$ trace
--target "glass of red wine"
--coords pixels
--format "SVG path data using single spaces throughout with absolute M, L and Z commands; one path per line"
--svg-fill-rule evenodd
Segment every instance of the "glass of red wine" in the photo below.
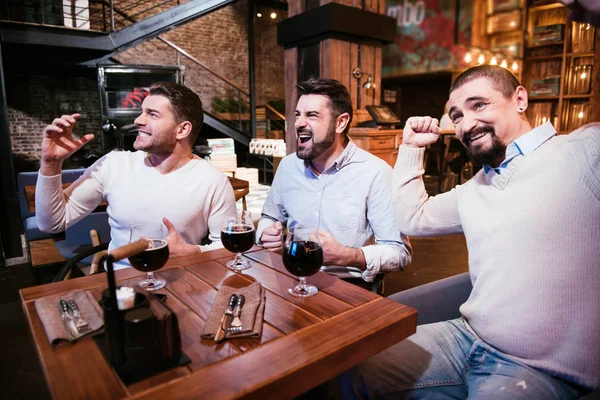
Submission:
M 242 258 L 242 253 L 252 248 L 255 241 L 255 228 L 249 211 L 243 210 L 236 215 L 225 220 L 221 232 L 221 240 L 224 247 L 230 251 L 236 253 L 235 258 L 227 263 L 227 267 L 237 272 L 240 272 L 249 268 L 252 266 L 251 262 Z
M 299 284 L 292 288 L 288 288 L 288 293 L 294 296 L 306 297 L 315 295 L 318 291 L 317 287 L 306 282 L 306 277 L 317 273 L 323 264 L 323 252 L 317 228 L 312 228 L 300 225 L 294 227 L 288 229 L 288 233 L 285 242 L 283 252 L 283 262 L 286 269 L 292 274 L 299 277 Z
M 135 242 L 141 239 L 145 239 L 149 242 L 146 250 L 128 258 L 132 267 L 140 271 L 147 273 L 147 278 L 137 283 L 139 286 L 149 291 L 154 291 L 163 288 L 166 284 L 166 280 L 155 278 L 154 272 L 164 266 L 169 257 L 169 253 L 168 244 L 166 238 L 167 235 L 166 228 L 162 223 L 144 223 L 131 226 L 129 240 L 130 243 Z

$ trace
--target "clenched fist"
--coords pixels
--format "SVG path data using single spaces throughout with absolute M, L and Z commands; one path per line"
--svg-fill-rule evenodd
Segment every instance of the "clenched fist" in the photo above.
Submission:
M 404 145 L 415 147 L 424 147 L 434 143 L 438 140 L 440 133 L 439 122 L 437 119 L 429 117 L 411 117 L 406 122 L 403 132 L 403 137 L 402 141 Z

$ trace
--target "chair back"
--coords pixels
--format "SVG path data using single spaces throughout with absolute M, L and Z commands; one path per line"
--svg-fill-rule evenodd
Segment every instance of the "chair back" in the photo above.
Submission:
M 34 215 L 34 213 L 30 212 L 29 207 L 25 193 L 25 186 L 36 186 L 38 175 L 38 171 L 34 172 L 24 172 L 18 173 L 17 178 L 18 194 L 20 215 L 23 220 Z M 62 182 L 65 183 L 73 182 L 79 178 L 86 169 L 72 169 L 62 171 Z
M 34 213 L 30 212 L 28 203 L 25 194 L 25 186 L 31 186 L 36 185 L 37 181 L 38 171 L 34 172 L 24 172 L 18 173 L 17 177 L 18 195 L 19 207 L 21 218 L 24 220 L 29 217 L 34 215 Z
M 66 229 L 65 233 L 67 246 L 81 245 L 86 244 L 92 244 L 90 236 L 90 232 L 92 229 L 97 232 L 101 243 L 106 243 L 110 242 L 110 226 L 108 220 L 108 216 L 107 212 L 94 212 L 85 217 L 72 226 Z

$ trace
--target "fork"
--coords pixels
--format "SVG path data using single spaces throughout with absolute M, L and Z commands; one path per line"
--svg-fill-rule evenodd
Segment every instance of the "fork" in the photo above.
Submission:
M 245 300 L 245 299 L 244 295 L 239 295 L 237 301 L 236 307 L 234 311 L 234 318 L 228 330 L 231 333 L 237 333 L 242 331 L 242 323 L 240 318 L 241 312 L 241 310 L 244 304 Z
M 63 324 L 68 335 L 68 340 L 71 341 L 75 340 L 76 336 L 76 328 L 74 324 L 73 320 L 70 314 L 69 315 L 68 307 L 67 303 L 63 300 L 59 298 L 59 310 L 61 313 L 61 317 L 63 321 Z
M 75 322 L 75 326 L 79 334 L 86 332 L 90 330 L 90 328 L 88 324 L 83 318 L 80 313 L 78 307 L 75 302 L 74 300 L 69 300 L 67 303 L 69 307 L 72 311 L 74 316 Z

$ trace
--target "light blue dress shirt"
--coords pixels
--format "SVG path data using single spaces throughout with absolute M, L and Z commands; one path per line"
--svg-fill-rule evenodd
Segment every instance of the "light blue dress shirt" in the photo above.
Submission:
M 403 269 L 411 260 L 410 246 L 407 238 L 397 230 L 391 190 L 392 168 L 382 160 L 359 148 L 351 140 L 341 155 L 318 176 L 313 172 L 308 161 L 301 160 L 294 154 L 287 155 L 280 163 L 262 211 L 262 216 L 257 229 L 257 239 L 261 238 L 262 230 L 280 220 L 284 226 L 292 227 L 298 224 L 314 227 L 329 233 L 341 244 L 348 247 L 361 248 L 365 256 L 367 269 L 361 273 L 360 268 L 344 266 L 326 266 L 321 270 L 343 278 L 352 277 L 360 277 L 369 282 L 381 271 L 395 271 Z
M 506 150 L 506 155 L 504 160 L 497 169 L 486 165 L 482 166 L 487 175 L 490 171 L 494 171 L 498 174 L 502 174 L 512 160 L 519 155 L 525 156 L 531 153 L 550 138 L 556 134 L 556 130 L 550 122 L 546 122 L 530 131 L 517 139 L 508 146 Z

